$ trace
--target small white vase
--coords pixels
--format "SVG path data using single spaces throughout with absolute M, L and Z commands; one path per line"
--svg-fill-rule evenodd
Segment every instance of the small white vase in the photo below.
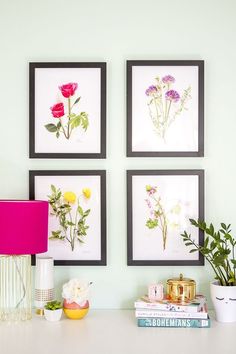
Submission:
M 55 321 L 59 321 L 61 319 L 62 313 L 62 309 L 52 310 L 44 309 L 44 315 L 47 320 L 50 321 L 54 322 Z
M 211 293 L 211 297 L 214 307 L 216 316 L 216 320 L 220 322 L 236 322 L 236 286 L 222 286 L 217 282 L 213 282 L 210 287 Z

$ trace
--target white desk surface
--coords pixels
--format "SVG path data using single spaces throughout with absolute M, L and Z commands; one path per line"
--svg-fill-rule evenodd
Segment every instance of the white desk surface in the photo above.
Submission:
M 64 317 L 58 322 L 48 322 L 43 318 L 34 316 L 32 320 L 18 323 L 12 323 L 0 322 L 0 354 L 99 354 L 215 354 L 236 354 L 236 323 L 230 324 L 224 324 L 215 322 L 212 315 L 212 327 L 208 329 L 188 328 L 141 328 L 137 327 L 136 320 L 134 316 L 134 310 L 91 310 L 83 320 L 70 320 Z

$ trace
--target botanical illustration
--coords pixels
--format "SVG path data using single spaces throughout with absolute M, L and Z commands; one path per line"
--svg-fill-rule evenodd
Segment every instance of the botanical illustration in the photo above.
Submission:
M 150 86 L 146 89 L 145 93 L 148 98 L 148 104 L 147 102 L 150 117 L 154 126 L 154 129 L 157 135 L 165 141 L 165 137 L 168 129 L 181 113 L 185 110 L 187 110 L 187 103 L 191 98 L 191 86 L 185 89 L 182 94 L 181 94 L 172 87 L 175 82 L 175 78 L 171 75 L 167 75 L 161 78 L 159 77 L 155 77 L 156 83 Z
M 74 251 L 77 242 L 84 243 L 86 238 L 87 232 L 89 226 L 87 223 L 87 218 L 90 213 L 91 209 L 84 210 L 81 205 L 81 201 L 83 201 L 85 205 L 89 200 L 91 196 L 91 190 L 88 188 L 83 188 L 81 194 L 77 197 L 75 193 L 71 191 L 67 191 L 63 193 L 59 188 L 57 188 L 53 185 L 51 185 L 51 193 L 48 197 L 48 201 L 51 208 L 50 215 L 55 216 L 59 223 L 59 228 L 51 232 L 49 239 L 55 239 L 60 240 L 64 242 L 69 242 L 72 251 Z
M 178 222 L 171 222 L 171 215 L 175 214 L 177 215 L 181 213 L 181 206 L 179 201 L 173 206 L 169 208 L 165 208 L 160 197 L 157 186 L 146 185 L 146 189 L 147 197 L 145 201 L 148 207 L 149 213 L 150 216 L 146 222 L 146 227 L 150 229 L 159 229 L 161 232 L 163 244 L 163 250 L 165 250 L 167 245 L 168 228 L 170 227 L 174 228 L 179 226 Z
M 45 128 L 50 132 L 55 134 L 58 139 L 61 134 L 67 139 L 69 140 L 71 136 L 73 131 L 80 126 L 85 132 L 89 126 L 88 114 L 85 112 L 79 112 L 78 109 L 79 103 L 81 99 L 81 96 L 74 97 L 76 91 L 78 87 L 78 83 L 70 83 L 59 86 L 60 96 L 61 97 L 59 102 L 50 107 L 52 117 L 56 119 L 57 123 L 50 123 L 45 125 Z

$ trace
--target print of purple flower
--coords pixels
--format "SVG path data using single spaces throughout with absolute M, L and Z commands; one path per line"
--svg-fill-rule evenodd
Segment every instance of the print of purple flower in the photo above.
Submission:
M 170 75 L 167 75 L 162 78 L 162 82 L 167 84 L 174 83 L 175 82 L 175 78 L 174 77 Z
M 165 96 L 166 100 L 172 101 L 174 102 L 178 102 L 178 101 L 180 98 L 180 96 L 178 92 L 174 90 L 170 90 L 166 92 Z
M 150 86 L 149 86 L 147 90 L 145 92 L 146 95 L 149 96 L 156 94 L 158 90 L 156 86 L 152 85 Z

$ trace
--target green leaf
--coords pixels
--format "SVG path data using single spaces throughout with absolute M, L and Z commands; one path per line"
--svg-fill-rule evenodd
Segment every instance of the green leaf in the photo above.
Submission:
M 149 218 L 146 223 L 146 225 L 149 229 L 153 229 L 158 226 L 158 221 L 155 219 L 153 220 Z
M 60 134 L 58 130 L 56 133 L 56 137 L 59 138 Z
M 70 124 L 72 128 L 78 127 L 80 125 L 81 121 L 81 116 L 79 115 L 77 116 L 76 116 L 70 120 Z
M 59 130 L 61 127 L 62 126 L 60 120 L 57 124 L 57 129 Z
M 192 245 L 192 242 L 189 242 L 185 243 L 186 246 L 188 246 Z
M 235 278 L 231 278 L 229 279 L 228 280 L 229 283 L 234 283 L 235 282 Z
M 56 187 L 53 185 L 51 185 L 51 189 L 53 193 L 56 193 Z
M 209 237 L 206 237 L 205 241 L 204 242 L 204 247 L 206 248 L 208 245 L 209 241 Z
M 67 225 L 71 226 L 75 226 L 75 224 L 73 222 L 69 221 L 68 220 Z
M 81 98 L 82 97 L 78 97 L 75 101 L 73 105 L 77 104 L 80 100 Z
M 89 123 L 88 118 L 88 114 L 85 112 L 81 112 L 80 117 L 81 115 L 81 122 L 82 128 L 86 131 L 88 127 Z
M 89 209 L 85 211 L 83 216 L 86 217 L 88 216 L 91 210 L 92 209 Z
M 197 249 L 193 249 L 188 252 L 190 253 L 197 252 L 199 250 Z
M 221 226 L 225 231 L 227 229 L 226 224 L 222 223 L 221 222 Z
M 49 132 L 53 132 L 53 133 L 57 131 L 57 126 L 54 124 L 50 124 L 52 123 L 45 125 L 45 127 Z
M 80 215 L 83 216 L 84 214 L 83 210 L 81 206 L 78 206 L 77 210 Z

